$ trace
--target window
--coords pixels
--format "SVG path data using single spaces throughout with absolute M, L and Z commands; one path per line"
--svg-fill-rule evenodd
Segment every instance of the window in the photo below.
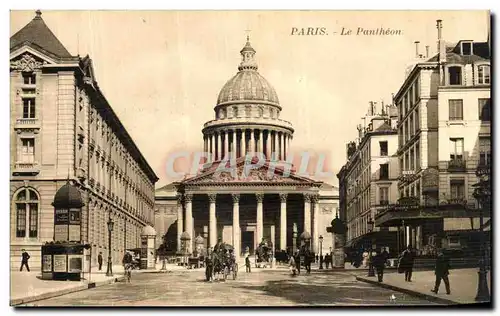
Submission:
M 388 196 L 389 192 L 388 187 L 383 187 L 379 188 L 379 195 L 380 205 L 388 205 L 389 203 L 389 198 Z
M 416 162 L 415 160 L 416 170 L 420 170 L 420 144 L 418 141 L 415 146 L 415 156 Z
M 468 42 L 463 42 L 461 46 L 462 46 L 462 55 L 472 55 L 472 43 Z
M 464 180 L 455 180 L 455 179 L 450 181 L 450 187 L 451 195 L 451 199 L 464 199 L 465 195 L 465 187 Z
M 22 73 L 23 79 L 24 84 L 28 85 L 32 85 L 36 84 L 36 75 L 34 73 L 30 72 L 30 73 Z
M 21 143 L 22 145 L 20 161 L 26 163 L 33 163 L 34 161 L 34 139 L 32 138 L 29 138 L 25 139 L 21 139 Z
M 450 141 L 450 159 L 453 160 L 461 160 L 463 157 L 463 138 L 451 138 Z
M 420 128 L 419 123 L 419 113 L 418 106 L 415 110 L 414 114 L 415 124 L 415 132 L 418 132 Z
M 489 165 L 491 162 L 491 147 L 490 138 L 488 137 L 480 137 L 479 140 L 479 164 L 482 165 Z
M 481 84 L 490 84 L 490 66 L 488 65 L 478 66 L 478 83 Z
M 462 78 L 461 73 L 461 67 L 457 66 L 453 66 L 448 68 L 449 80 L 449 84 L 452 85 L 461 85 Z
M 450 121 L 463 120 L 463 100 L 459 99 L 452 99 L 454 100 L 449 100 L 449 119 Z
M 245 109 L 246 115 L 245 113 L 246 117 L 250 117 L 251 115 L 251 107 L 249 106 L 248 105 Z
M 233 117 L 236 118 L 238 117 L 238 107 L 233 107 Z
M 26 237 L 26 231 L 28 228 L 28 236 L 32 238 L 36 238 L 38 231 L 38 207 L 39 203 L 38 196 L 34 190 L 30 189 L 24 189 L 19 191 L 15 198 L 16 206 L 16 237 L 22 238 Z
M 386 141 L 381 141 L 380 143 L 379 141 L 380 147 L 380 155 L 383 156 L 387 156 L 388 154 L 388 142 Z
M 380 164 L 380 179 L 383 180 L 387 180 L 389 177 L 389 166 L 386 162 L 386 164 Z
M 479 119 L 484 122 L 489 122 L 491 119 L 490 104 L 490 100 L 489 98 L 487 98 L 482 99 L 478 99 L 479 113 Z
M 33 98 L 27 98 L 23 99 L 23 118 L 35 118 L 35 99 Z

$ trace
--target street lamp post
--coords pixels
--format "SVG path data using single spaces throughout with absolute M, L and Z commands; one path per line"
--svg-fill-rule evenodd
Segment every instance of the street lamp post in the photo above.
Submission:
M 478 277 L 478 282 L 477 293 L 475 299 L 477 301 L 486 302 L 491 300 L 487 282 L 487 277 L 485 249 L 484 245 L 485 241 L 483 222 L 483 212 L 485 207 L 490 208 L 491 200 L 490 171 L 489 165 L 488 166 L 480 167 L 476 170 L 476 176 L 480 178 L 479 184 L 473 185 L 476 187 L 473 194 L 479 203 L 480 221 L 479 225 L 480 231 L 480 255 Z
M 112 268 L 111 253 L 111 235 L 113 231 L 114 222 L 112 221 L 111 214 L 110 215 L 107 223 L 108 231 L 108 256 L 107 269 L 106 276 L 113 276 Z
M 319 252 L 320 265 L 319 269 L 323 269 L 323 262 L 322 249 L 323 237 L 321 234 L 319 237 L 319 242 L 320 254 Z
M 369 264 L 368 277 L 374 277 L 375 275 L 372 262 L 373 243 L 373 239 L 372 239 L 370 244 L 369 255 Z M 369 221 L 367 222 L 369 234 L 373 232 L 374 223 L 370 217 Z

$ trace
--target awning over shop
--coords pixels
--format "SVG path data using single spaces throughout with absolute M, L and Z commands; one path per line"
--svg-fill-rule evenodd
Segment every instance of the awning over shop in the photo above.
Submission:
M 395 243 L 397 239 L 396 234 L 398 233 L 395 231 L 374 231 L 376 232 L 371 232 L 357 237 L 348 241 L 345 246 L 347 248 L 357 249 L 362 248 L 368 248 L 372 245 L 379 247 L 386 246 L 390 247 L 394 247 L 393 243 Z

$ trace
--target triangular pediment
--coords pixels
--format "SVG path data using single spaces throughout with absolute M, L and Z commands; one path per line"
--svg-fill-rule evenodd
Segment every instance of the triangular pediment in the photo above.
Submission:
M 25 72 L 31 72 L 40 69 L 44 65 L 49 63 L 49 61 L 41 57 L 29 52 L 24 52 L 24 53 L 16 55 L 10 59 L 10 69 Z
M 228 163 L 223 169 L 219 166 L 207 170 L 193 177 L 183 180 L 181 184 L 189 184 L 236 183 L 253 183 L 257 184 L 262 183 L 272 184 L 276 183 L 291 184 L 308 184 L 310 185 L 318 183 L 317 181 L 297 175 L 295 172 L 267 163 L 257 168 L 251 168 L 243 162 L 239 162 L 235 167 L 231 167 Z

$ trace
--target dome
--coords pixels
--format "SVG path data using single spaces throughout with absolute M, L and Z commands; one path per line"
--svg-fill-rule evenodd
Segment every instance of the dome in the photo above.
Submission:
M 224 85 L 219 94 L 217 102 L 217 105 L 228 103 L 238 103 L 242 101 L 254 101 L 268 103 L 275 105 L 279 105 L 277 93 L 267 80 L 263 76 L 258 73 L 258 67 L 254 59 L 254 56 L 256 52 L 251 45 L 248 36 L 246 44 L 240 52 L 242 56 L 242 61 L 238 68 L 238 73 L 234 76 Z
M 277 94 L 275 90 L 265 78 L 256 71 L 251 71 L 245 70 L 239 72 L 224 85 L 219 94 L 217 102 L 218 105 L 225 103 L 243 101 L 261 101 L 274 104 L 279 106 L 279 102 Z
M 305 231 L 300 235 L 300 239 L 305 240 L 311 239 L 311 234 L 309 232 Z
M 84 204 L 82 200 L 80 191 L 68 181 L 68 182 L 57 191 L 54 197 L 54 200 L 52 204 L 55 208 L 80 208 L 84 206 Z
M 141 235 L 142 236 L 156 236 L 156 231 L 152 226 L 148 225 L 146 225 L 143 229 Z

